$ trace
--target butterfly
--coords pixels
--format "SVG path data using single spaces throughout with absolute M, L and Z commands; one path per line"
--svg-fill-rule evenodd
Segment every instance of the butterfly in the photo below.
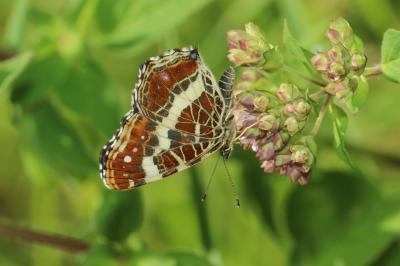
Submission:
M 107 188 L 117 190 L 126 190 L 159 180 L 192 166 L 219 150 L 223 158 L 227 159 L 231 154 L 236 133 L 232 111 L 233 98 L 232 91 L 235 74 L 232 67 L 227 68 L 217 83 L 210 70 L 205 64 L 197 49 L 190 48 L 171 49 L 161 55 L 150 58 L 140 66 L 139 73 L 135 87 L 132 93 L 132 108 L 122 119 L 120 128 L 101 150 L 99 160 L 101 178 Z

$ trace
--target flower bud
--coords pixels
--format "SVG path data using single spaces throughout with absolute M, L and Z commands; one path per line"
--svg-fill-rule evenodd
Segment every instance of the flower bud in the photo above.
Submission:
M 275 161 L 275 166 L 279 167 L 287 164 L 290 163 L 291 159 L 291 155 L 277 155 Z
M 282 83 L 276 92 L 276 94 L 280 100 L 284 103 L 291 101 L 299 96 L 299 92 L 297 87 L 293 84 L 286 83 Z
M 246 107 L 246 108 L 250 110 L 254 109 L 254 94 L 247 92 L 243 93 L 242 93 L 239 95 L 238 96 L 239 103 Z
M 307 162 L 310 158 L 312 156 L 311 153 L 308 148 L 302 145 L 294 145 L 290 147 L 291 155 L 291 160 L 296 163 L 300 163 L 303 164 Z
M 351 58 L 351 63 L 352 69 L 355 73 L 360 74 L 363 72 L 366 65 L 367 60 L 366 56 L 358 53 L 354 53 Z
M 292 136 L 298 132 L 300 128 L 299 127 L 298 121 L 293 117 L 289 117 L 285 120 L 284 124 L 290 136 Z
M 293 103 L 289 103 L 285 105 L 283 109 L 283 111 L 286 116 L 290 116 L 294 114 L 296 110 L 296 105 Z
M 340 80 L 346 73 L 346 71 L 343 65 L 335 62 L 333 62 L 329 64 L 328 68 L 328 72 L 327 74 L 329 79 L 334 80 Z
M 311 62 L 315 69 L 320 72 L 324 72 L 327 71 L 328 67 L 329 59 L 327 55 L 328 54 L 323 53 L 319 53 L 317 54 L 311 58 Z
M 271 139 L 274 144 L 274 148 L 276 151 L 280 150 L 284 148 L 288 142 L 290 137 L 289 134 L 283 131 L 282 131 L 273 135 Z
M 300 101 L 295 104 L 295 111 L 298 116 L 302 117 L 306 116 L 309 112 L 311 108 L 311 107 L 307 102 L 303 101 Z
M 269 98 L 265 96 L 259 96 L 254 99 L 254 106 L 256 110 L 261 112 L 265 111 L 266 107 L 267 107 L 269 102 Z
M 263 115 L 259 118 L 258 127 L 259 128 L 262 130 L 271 130 L 275 125 L 276 127 L 277 120 L 275 116 L 268 114 L 267 115 Z
M 273 173 L 275 170 L 275 162 L 274 160 L 270 160 L 268 161 L 266 160 L 262 162 L 261 166 L 265 172 L 269 173 Z
M 326 34 L 326 35 L 333 45 L 334 44 L 342 44 L 344 47 L 349 48 L 353 45 L 354 39 L 353 33 L 351 28 L 349 24 L 346 20 L 342 18 L 337 18 L 339 19 L 332 20 L 330 23 L 329 28 Z
M 256 155 L 258 159 L 262 161 L 267 160 L 271 160 L 275 155 L 275 151 L 273 143 L 270 142 L 265 144 L 262 147 L 257 150 Z
M 244 81 L 254 82 L 256 81 L 260 78 L 260 74 L 258 74 L 255 70 L 249 69 L 245 69 L 241 74 L 241 79 Z

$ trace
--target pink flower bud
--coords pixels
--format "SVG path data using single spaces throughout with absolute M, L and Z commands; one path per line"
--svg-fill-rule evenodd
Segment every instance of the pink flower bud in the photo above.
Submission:
M 267 161 L 267 160 L 262 162 L 261 166 L 265 172 L 269 173 L 273 173 L 275 170 L 275 161 L 273 160 Z
M 317 54 L 311 58 L 311 63 L 317 71 L 322 72 L 323 72 L 327 71 L 328 67 L 329 60 L 328 56 L 324 53 L 319 53 Z
M 265 96 L 259 96 L 254 99 L 254 103 L 255 109 L 258 111 L 263 112 L 265 111 L 267 107 L 269 102 L 269 98 Z
M 360 74 L 363 72 L 366 65 L 367 60 L 366 56 L 358 53 L 354 53 L 351 58 L 351 61 L 352 69 L 355 73 Z

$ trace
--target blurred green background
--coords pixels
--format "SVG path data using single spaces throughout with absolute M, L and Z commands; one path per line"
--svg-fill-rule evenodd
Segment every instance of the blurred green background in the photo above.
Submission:
M 234 207 L 232 192 L 222 165 L 218 168 L 206 202 L 202 204 L 199 199 L 218 155 L 213 156 L 196 167 L 159 182 L 128 192 L 112 192 L 105 189 L 98 175 L 98 155 L 101 148 L 119 126 L 120 117 L 130 108 L 130 95 L 141 62 L 170 48 L 194 45 L 199 47 L 203 56 L 215 75 L 219 76 L 227 65 L 225 35 L 227 30 L 242 27 L 245 22 L 253 21 L 264 30 L 269 41 L 280 45 L 283 20 L 287 20 L 293 35 L 306 47 L 315 51 L 326 46 L 324 32 L 330 20 L 339 16 L 345 17 L 365 43 L 370 67 L 379 61 L 382 34 L 388 28 L 400 28 L 400 1 L 392 0 L 369 1 L 267 0 L 198 0 L 194 1 L 174 0 L 63 0 L 56 1 L 34 0 L 0 0 L 0 265 L 178 265 L 334 265 L 400 265 L 400 87 L 381 78 L 371 79 L 369 100 L 356 116 L 351 117 L 347 138 L 348 150 L 361 171 L 355 172 L 338 159 L 333 148 L 330 121 L 326 118 L 318 138 L 319 154 L 310 184 L 304 187 L 292 183 L 285 177 L 263 173 L 254 155 L 237 147 L 228 165 L 236 184 L 242 206 L 239 210 Z M 51 246 L 10 239 L 2 234 L 2 225 L 11 225 L 44 233 L 64 235 L 82 240 L 91 247 L 76 253 Z

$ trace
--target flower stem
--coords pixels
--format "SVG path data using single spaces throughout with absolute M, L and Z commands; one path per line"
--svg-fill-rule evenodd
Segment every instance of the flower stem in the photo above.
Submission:
M 330 95 L 328 95 L 326 99 L 316 120 L 313 128 L 310 133 L 312 135 L 316 135 L 318 132 L 321 125 L 326 112 L 329 105 L 331 101 L 332 96 Z
M 373 77 L 375 76 L 379 76 L 383 74 L 383 72 L 380 64 L 377 65 L 372 67 L 370 67 L 366 68 L 364 72 L 364 76 L 367 78 Z

